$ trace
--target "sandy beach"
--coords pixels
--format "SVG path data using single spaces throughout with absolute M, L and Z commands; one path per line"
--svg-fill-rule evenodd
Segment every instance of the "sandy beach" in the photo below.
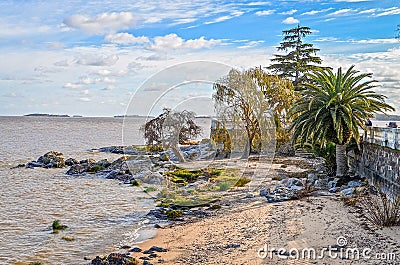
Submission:
M 350 206 L 345 206 L 336 195 L 324 196 L 317 196 L 295 201 L 267 204 L 264 198 L 259 197 L 249 198 L 240 198 L 243 196 L 234 193 L 223 200 L 221 209 L 215 211 L 213 216 L 191 222 L 180 223 L 159 230 L 156 237 L 140 245 L 141 249 L 147 249 L 154 245 L 168 249 L 166 253 L 157 253 L 158 257 L 149 262 L 156 264 L 160 262 L 164 264 L 350 264 L 399 264 L 400 260 L 399 248 L 400 244 L 400 227 L 379 229 L 372 226 L 360 215 L 360 209 Z M 300 254 L 299 260 L 287 256 L 287 252 L 280 256 L 271 248 L 279 249 L 284 248 L 288 251 L 295 249 L 299 250 Z M 359 260 L 349 254 L 340 256 L 338 243 L 342 244 L 345 252 L 347 248 L 357 248 L 359 252 Z M 312 248 L 316 250 L 316 258 L 301 257 L 301 251 L 307 248 Z M 262 255 L 266 253 L 258 250 L 268 244 L 267 256 Z M 331 247 L 331 254 L 327 251 L 321 256 L 322 249 Z M 340 237 L 347 242 L 346 246 L 336 240 Z M 368 255 L 362 256 L 364 249 Z M 147 256 L 142 254 L 135 257 Z M 369 253 L 367 248 L 372 249 Z

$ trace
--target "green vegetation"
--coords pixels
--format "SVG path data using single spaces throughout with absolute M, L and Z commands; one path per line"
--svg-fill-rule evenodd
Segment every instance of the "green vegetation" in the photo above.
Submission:
M 167 218 L 172 219 L 174 219 L 179 218 L 183 216 L 183 212 L 180 210 L 167 210 L 166 213 Z
M 315 55 L 320 50 L 313 47 L 313 44 L 303 42 L 303 39 L 312 33 L 311 29 L 308 27 L 298 25 L 297 27 L 283 31 L 283 40 L 278 48 L 278 51 L 284 51 L 288 54 L 276 54 L 272 60 L 273 64 L 268 67 L 274 74 L 277 74 L 281 77 L 285 77 L 293 81 L 293 84 L 297 91 L 302 89 L 301 84 L 308 81 L 307 73 L 309 73 L 323 68 L 319 66 L 322 62 L 321 58 Z
M 167 176 L 171 178 L 171 181 L 177 184 L 181 184 L 185 185 L 196 180 L 198 177 L 204 175 L 204 172 L 201 170 L 188 170 L 180 168 L 177 169 L 166 173 Z
M 219 183 L 219 191 L 225 191 L 230 189 L 231 188 L 231 184 L 227 182 L 221 182 L 223 183 Z
M 293 137 L 293 142 L 303 146 L 307 144 L 325 146 L 329 142 L 335 143 L 336 147 L 336 176 L 344 176 L 348 174 L 348 170 L 346 154 L 346 148 L 352 138 L 358 143 L 360 140 L 360 133 L 359 128 L 365 128 L 365 123 L 367 119 L 372 117 L 376 112 L 391 111 L 395 109 L 385 102 L 385 96 L 378 94 L 371 90 L 377 81 L 373 80 L 364 81 L 371 78 L 373 74 L 359 74 L 352 65 L 346 72 L 342 72 L 342 68 L 339 68 L 336 74 L 329 69 L 325 69 L 309 74 L 310 82 L 304 84 L 305 90 L 300 91 L 302 96 L 294 105 L 290 112 L 294 118 L 292 128 L 294 132 Z
M 57 233 L 61 230 L 64 230 L 68 228 L 66 225 L 61 224 L 59 220 L 54 220 L 56 221 L 53 221 L 52 225 L 53 233 Z
M 146 146 L 146 151 L 152 153 L 158 153 L 166 150 L 161 146 L 163 145 L 157 144 L 153 145 L 150 145 Z
M 251 180 L 247 178 L 243 177 L 242 177 L 240 178 L 239 178 L 235 185 L 237 187 L 242 187 L 249 183 L 250 181 L 251 183 Z
M 157 204 L 156 207 L 160 207 L 169 208 L 171 205 L 168 203 L 165 202 L 161 202 Z
M 105 169 L 103 166 L 99 165 L 94 165 L 90 167 L 87 169 L 87 172 L 92 173 L 92 174 L 97 173 L 97 172 Z
M 131 181 L 131 185 L 133 186 L 137 186 L 135 187 L 140 186 L 141 186 L 141 182 L 138 180 L 135 179 Z
M 159 189 L 156 187 L 152 186 L 148 186 L 144 188 L 144 192 L 148 193 L 157 191 Z

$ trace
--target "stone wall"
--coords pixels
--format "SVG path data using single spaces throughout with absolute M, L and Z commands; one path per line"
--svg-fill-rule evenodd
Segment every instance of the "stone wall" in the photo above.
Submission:
M 384 147 L 366 142 L 363 142 L 361 146 L 362 151 L 357 154 L 352 152 L 349 157 L 350 167 L 353 172 L 366 177 L 371 184 L 381 189 L 381 191 L 398 196 L 400 195 L 400 151 L 386 147 Z

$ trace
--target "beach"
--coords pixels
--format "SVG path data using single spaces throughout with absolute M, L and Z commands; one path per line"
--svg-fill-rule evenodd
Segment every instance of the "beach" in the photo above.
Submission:
M 398 251 L 400 244 L 400 231 L 398 227 L 378 229 L 367 222 L 360 214 L 360 209 L 350 206 L 345 206 L 337 195 L 315 196 L 299 200 L 269 204 L 262 198 L 256 196 L 252 198 L 243 198 L 243 194 L 238 191 L 228 196 L 221 202 L 222 208 L 215 211 L 211 217 L 207 217 L 191 222 L 178 223 L 158 230 L 157 236 L 139 246 L 143 249 L 148 249 L 154 245 L 169 250 L 165 252 L 157 252 L 158 257 L 153 259 L 151 263 L 174 264 L 350 264 L 399 264 L 400 255 Z M 337 243 L 339 237 L 345 238 L 347 243 L 344 248 L 359 248 L 359 261 L 351 255 L 347 258 L 345 254 L 341 257 Z M 312 247 L 316 252 L 316 258 L 309 258 L 305 252 L 304 260 L 301 255 L 302 250 Z M 289 249 L 296 249 L 300 252 L 299 259 L 287 257 Z M 362 253 L 367 248 L 371 249 L 370 258 L 363 257 Z M 275 250 L 284 248 L 286 252 L 280 258 Z M 332 247 L 331 256 L 327 250 L 322 254 L 322 249 Z M 139 258 L 147 255 L 135 255 Z M 268 250 L 264 252 L 259 249 Z

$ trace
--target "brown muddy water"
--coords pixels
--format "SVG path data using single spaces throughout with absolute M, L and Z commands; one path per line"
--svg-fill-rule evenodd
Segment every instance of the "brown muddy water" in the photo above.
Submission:
M 89 149 L 113 145 L 122 145 L 122 118 L 71 118 L 49 117 L 0 117 L 0 264 L 26 264 L 37 261 L 47 264 L 87 264 L 83 257 L 92 258 L 97 255 L 117 250 L 120 245 L 131 245 L 151 237 L 155 232 L 145 217 L 148 211 L 154 207 L 154 200 L 148 197 L 140 188 L 122 184 L 117 181 L 94 176 L 90 177 L 74 177 L 65 175 L 66 169 L 27 169 L 23 168 L 9 169 L 15 165 L 37 159 L 41 155 L 51 150 L 62 152 L 66 158 L 71 157 L 79 159 L 93 158 L 97 160 L 103 158 L 116 159 L 121 155 L 88 152 Z M 143 144 L 143 140 L 138 130 L 145 120 L 140 118 L 130 118 L 130 131 L 137 131 L 137 138 L 131 136 L 131 144 Z M 52 234 L 51 225 L 56 218 L 69 228 L 57 234 Z M 73 237 L 73 241 L 65 241 L 62 236 Z

